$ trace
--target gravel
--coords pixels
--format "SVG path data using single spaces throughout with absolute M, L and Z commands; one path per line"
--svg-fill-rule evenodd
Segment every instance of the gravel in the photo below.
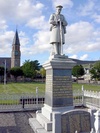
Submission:
M 31 128 L 29 124 L 29 118 L 35 117 L 35 113 L 33 112 L 14 112 L 12 113 L 0 113 L 0 133 L 34 133 L 34 132 Z

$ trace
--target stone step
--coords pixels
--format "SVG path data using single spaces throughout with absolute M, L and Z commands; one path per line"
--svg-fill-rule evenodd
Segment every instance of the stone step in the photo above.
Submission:
M 37 113 L 36 118 L 39 123 L 43 126 L 46 131 L 52 131 L 52 121 L 50 121 L 41 113 Z
M 43 125 L 39 125 L 41 124 L 35 119 L 37 118 L 29 118 L 29 123 L 31 127 L 35 133 L 52 133 L 52 131 L 47 131 L 41 126 Z
M 29 118 L 29 123 L 32 129 L 35 131 L 39 128 L 40 129 L 44 128 L 38 123 L 39 122 L 35 119 L 37 118 Z

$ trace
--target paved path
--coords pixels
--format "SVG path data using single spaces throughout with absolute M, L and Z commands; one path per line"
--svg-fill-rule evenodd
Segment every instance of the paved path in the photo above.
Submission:
M 0 133 L 34 133 L 29 124 L 29 123 L 28 119 L 32 117 L 35 117 L 35 113 L 33 112 L 15 112 L 17 113 L 13 112 L 15 113 L 0 113 Z

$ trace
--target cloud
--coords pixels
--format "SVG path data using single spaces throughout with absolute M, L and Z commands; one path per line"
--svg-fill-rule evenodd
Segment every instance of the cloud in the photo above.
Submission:
M 99 49 L 100 49 L 100 44 L 99 46 L 100 39 L 100 35 L 99 30 L 94 29 L 93 25 L 91 23 L 83 21 L 79 21 L 79 22 L 72 24 L 68 26 L 67 27 L 67 32 L 65 36 L 66 43 L 63 47 L 65 55 L 66 54 L 73 54 L 74 58 L 78 58 L 77 54 L 79 53 L 77 52 L 88 52 L 92 51 L 91 52 L 95 50 L 95 51 Z M 47 30 L 41 28 L 41 30 L 34 34 L 33 37 L 33 42 L 32 46 L 31 44 L 29 49 L 24 49 L 28 52 L 25 53 L 33 54 L 37 54 L 38 52 L 43 53 L 41 52 L 49 51 L 50 53 L 51 45 L 49 44 L 50 34 L 49 30 L 45 29 Z M 84 58 L 86 58 L 85 56 Z
M 100 23 L 100 14 L 99 16 L 96 12 L 92 17 L 93 18 L 95 22 Z
M 86 60 L 88 58 L 88 54 L 85 54 L 81 56 L 79 56 L 75 54 L 74 55 L 70 55 L 69 58 L 78 59 L 82 60 Z
M 33 50 L 34 52 L 32 53 L 36 52 L 35 53 L 47 51 L 50 51 L 50 48 L 51 46 L 49 42 L 50 36 L 50 32 L 45 30 L 42 30 L 38 32 L 33 36 L 33 40 L 36 40 L 33 46 Z M 35 50 L 34 49 L 35 46 Z
M 88 22 L 81 21 L 76 23 L 75 23 L 68 26 L 67 29 L 67 34 L 65 35 L 66 43 L 64 46 L 64 49 L 65 53 L 70 54 L 75 54 L 82 51 L 86 52 L 86 51 L 90 52 L 88 51 L 92 51 L 100 49 L 100 42 L 99 44 L 100 38 L 100 32 L 98 30 L 94 29 L 93 25 L 92 24 Z
M 7 29 L 8 25 L 7 26 L 6 21 L 1 19 L 0 22 L 0 31 L 1 29 L 0 33 L 2 30 L 5 31 Z
M 84 5 L 80 5 L 78 9 L 78 12 L 79 16 L 88 16 L 93 19 L 95 20 L 92 20 L 98 23 L 100 23 L 100 13 L 99 15 L 100 9 L 100 5 L 99 7 L 100 3 L 98 0 L 88 0 Z
M 19 26 L 19 30 L 21 27 L 21 31 L 19 33 L 21 48 L 22 55 L 27 56 L 33 55 L 45 52 L 50 52 L 51 46 L 53 46 L 49 44 L 50 34 L 49 28 L 50 26 L 47 20 L 50 13 L 51 7 L 47 8 L 51 5 L 51 2 L 48 6 L 48 1 L 46 1 L 47 5 L 46 4 L 44 5 L 41 1 L 31 0 L 9 0 L 9 4 L 7 0 L 0 0 L 0 47 L 1 47 L 0 51 L 0 55 L 5 55 L 5 53 L 10 55 L 11 57 L 11 47 L 15 32 L 12 31 L 14 25 L 18 24 Z M 56 0 L 52 0 L 52 3 L 53 7 L 58 6 L 56 5 L 60 4 L 69 10 L 65 14 L 69 20 L 69 24 L 67 27 L 67 32 L 65 36 L 66 44 L 62 47 L 64 47 L 64 53 L 67 54 L 72 55 L 73 58 L 84 58 L 85 59 L 88 52 L 100 51 L 100 28 L 96 28 L 100 22 L 100 18 L 99 11 L 100 11 L 99 4 L 96 3 L 99 1 L 93 0 L 87 0 L 87 2 L 79 6 L 78 14 L 76 14 L 76 5 L 74 5 L 74 1 L 70 0 L 61 0 L 63 1 Z M 83 56 L 78 55 L 82 52 Z M 75 11 L 74 14 L 76 15 L 73 15 L 73 10 Z M 86 18 L 88 17 L 89 19 Z M 95 24 L 96 21 L 96 26 Z
M 14 17 L 13 14 L 14 13 L 15 15 L 16 8 L 17 3 L 18 4 L 17 0 L 13 1 L 14 0 L 9 0 L 9 2 L 6 1 L 8 0 L 3 1 L 5 0 L 0 0 L 0 14 L 1 18 L 4 18 L 9 16 L 10 18 L 11 16 Z M 15 11 L 14 9 L 15 7 Z
M 49 25 L 48 26 L 48 22 L 45 21 L 45 16 L 41 16 L 39 17 L 38 17 L 30 19 L 26 25 L 26 26 L 30 26 L 29 27 L 41 30 L 42 29 L 48 29 Z
M 33 4 L 31 0 L 22 0 L 20 1 L 19 2 L 19 3 L 17 7 L 17 19 L 20 20 L 18 19 L 23 19 L 25 21 L 26 20 L 27 21 L 33 18 L 40 17 L 41 16 L 42 10 L 44 6 L 42 3 L 33 1 Z
M 19 34 L 19 38 L 21 46 L 21 51 L 24 52 L 23 50 L 25 46 L 26 48 L 28 44 L 29 44 L 30 40 L 28 36 L 27 36 L 25 32 L 20 31 Z
M 33 35 L 33 42 L 28 42 L 29 40 L 26 39 L 28 38 L 24 38 L 22 39 L 24 43 L 26 40 L 27 40 L 27 43 L 23 46 L 22 44 L 22 53 L 25 55 L 31 55 L 38 54 L 48 51 L 50 51 L 51 47 L 51 45 L 49 43 L 50 34 L 49 31 L 45 30 L 41 30 L 39 31 Z
M 76 55 L 71 55 L 73 56 L 69 56 L 69 58 L 77 59 L 79 57 Z
M 8 54 L 10 58 L 11 57 L 12 45 L 13 40 L 15 33 L 14 31 L 3 31 L 5 32 L 1 32 L 0 35 L 0 56 L 8 56 Z M 27 47 L 29 44 L 29 40 L 30 40 L 25 33 L 25 32 L 20 31 L 19 33 L 19 37 L 21 46 L 21 53 L 24 54 L 25 50 L 29 49 Z
M 88 52 L 89 51 L 95 51 L 98 50 L 96 51 L 100 50 L 100 43 L 99 42 L 95 42 L 93 43 L 92 41 L 91 43 L 87 45 Z
M 32 0 L 9 0 L 9 3 L 8 0 L 0 0 L 0 15 L 2 19 L 8 19 L 10 22 L 11 20 L 18 24 L 23 23 L 27 23 L 30 19 L 36 17 L 37 15 L 37 17 L 41 16 L 41 13 L 44 6 L 42 3 Z
M 80 59 L 81 60 L 86 60 L 88 58 L 88 54 L 85 54 L 81 56 Z
M 12 31 L 6 31 L 8 32 L 1 33 L 0 36 L 0 55 L 5 56 L 8 54 L 11 55 L 11 47 L 13 40 L 14 36 L 14 32 Z
M 95 6 L 95 2 L 92 0 L 88 0 L 84 5 L 80 5 L 79 10 L 79 14 L 83 16 L 87 16 L 93 13 L 94 10 L 93 10 Z

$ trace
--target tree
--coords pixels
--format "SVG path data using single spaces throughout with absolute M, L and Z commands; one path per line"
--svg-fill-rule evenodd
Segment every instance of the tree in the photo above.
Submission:
M 100 81 L 100 61 L 99 61 L 95 63 L 93 67 L 90 71 L 91 75 L 91 79 L 94 79 L 98 81 L 99 79 Z
M 10 69 L 10 74 L 14 76 L 16 82 L 17 82 L 17 78 L 18 76 L 22 76 L 23 75 L 23 71 L 21 67 L 14 67 Z
M 0 76 L 4 75 L 4 67 L 0 66 Z
M 43 67 L 40 69 L 40 73 L 42 77 L 45 77 L 46 75 L 46 71 Z
M 83 66 L 81 65 L 77 65 L 73 67 L 72 71 L 72 75 L 76 77 L 77 79 L 81 76 L 83 76 L 85 72 Z
M 34 78 L 36 75 L 37 70 L 39 70 L 39 65 L 40 63 L 36 60 L 34 61 L 26 60 L 23 65 L 22 68 L 23 72 L 25 77 L 32 78 Z
M 0 69 L 0 82 L 2 82 L 4 75 L 4 67 L 1 66 Z
M 6 72 L 5 69 L 3 66 L 0 66 L 0 81 L 2 82 L 4 80 L 5 71 L 6 73 L 6 75 L 8 71 L 7 70 L 6 68 Z
M 43 67 L 40 69 L 40 73 L 42 78 L 42 83 L 43 81 L 43 79 L 46 75 L 46 71 Z

